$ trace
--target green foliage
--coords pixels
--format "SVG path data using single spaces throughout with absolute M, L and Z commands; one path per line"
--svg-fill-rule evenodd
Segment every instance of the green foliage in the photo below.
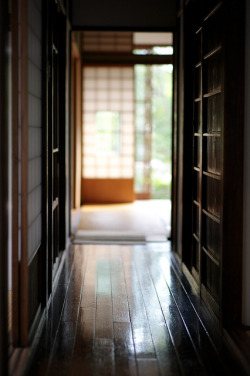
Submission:
M 172 152 L 172 69 L 172 65 L 152 65 L 150 74 L 146 73 L 148 68 L 144 65 L 136 65 L 135 70 L 135 85 L 136 109 L 135 113 L 136 125 L 136 151 L 137 161 L 144 161 L 144 129 L 146 122 L 145 117 L 146 81 L 151 78 L 151 96 L 150 101 L 151 105 L 152 127 L 151 152 L 151 161 L 150 165 L 151 171 L 151 188 L 152 198 L 170 198 L 171 194 L 171 174 Z M 143 174 L 136 175 L 135 181 L 140 180 L 136 183 L 136 187 L 140 186 L 143 187 L 146 182 L 141 181 L 146 178 Z
M 154 179 L 152 189 L 152 196 L 151 194 L 152 199 L 166 199 L 166 198 L 170 199 L 171 197 L 171 182 L 165 182 L 160 179 Z
M 152 135 L 153 135 L 152 144 L 152 159 L 158 159 L 162 161 L 170 163 L 171 161 L 172 135 L 172 73 L 167 69 L 165 65 L 161 65 L 157 66 L 153 66 L 152 83 L 153 88 L 152 107 L 153 130 Z

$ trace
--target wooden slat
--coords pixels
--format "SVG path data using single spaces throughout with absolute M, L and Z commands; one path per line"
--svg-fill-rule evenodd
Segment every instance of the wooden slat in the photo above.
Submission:
M 20 9 L 21 13 L 20 22 L 21 57 L 20 66 L 21 88 L 20 92 L 21 120 L 21 189 L 21 251 L 20 274 L 20 343 L 23 347 L 28 345 L 28 217 L 27 219 L 28 207 L 28 101 L 27 95 L 28 93 L 28 73 L 27 69 L 28 59 L 28 42 L 27 27 L 28 23 L 27 12 L 27 0 L 20 0 Z
M 115 358 L 116 374 L 123 376 L 127 376 L 129 375 L 133 376 L 137 375 L 136 361 L 131 324 L 130 322 L 114 322 L 114 336 L 115 354 Z
M 85 246 L 91 254 L 91 256 L 88 260 L 86 266 L 86 270 L 84 278 L 82 295 L 81 299 L 79 316 L 76 339 L 74 357 L 72 367 L 72 375 L 76 375 L 80 373 L 84 369 L 85 376 L 92 375 L 92 364 L 93 350 L 95 331 L 96 302 L 96 264 L 95 249 L 91 246 Z
M 130 314 L 136 357 L 138 359 L 148 358 L 152 360 L 156 358 L 155 351 L 151 336 L 144 303 L 142 295 L 140 289 L 134 289 L 134 285 L 139 287 L 139 282 L 138 278 L 132 258 L 132 250 L 130 247 L 126 247 L 126 252 L 123 252 L 124 273 Z
M 0 7 L 0 148 L 1 152 L 0 157 L 0 236 L 1 240 L 0 245 L 0 315 L 0 374 L 8 374 L 8 298 L 7 294 L 8 286 L 8 210 L 7 212 L 8 204 L 8 151 L 8 102 L 7 97 L 8 93 L 7 78 L 7 69 L 8 63 L 7 56 L 8 24 L 7 26 L 8 10 L 8 4 L 5 2 L 1 2 Z
M 113 250 L 112 254 L 111 271 L 111 276 L 112 298 L 112 309 L 113 321 L 117 323 L 119 322 L 128 323 L 130 322 L 129 309 L 127 298 L 127 295 L 125 282 L 123 268 L 122 258 L 117 256 L 116 248 L 111 250 Z
M 83 63 L 88 65 L 93 64 L 100 65 L 104 64 L 105 65 L 110 65 L 114 64 L 115 65 L 119 64 L 123 65 L 146 64 L 154 65 L 158 64 L 162 65 L 163 64 L 173 64 L 173 55 L 139 55 L 109 54 L 92 54 L 84 55 Z
M 78 317 L 82 293 L 82 287 L 83 281 L 86 265 L 86 260 L 81 252 L 77 252 L 74 256 L 74 266 L 78 264 L 82 266 L 81 268 L 74 267 L 72 273 L 67 292 L 67 298 L 64 306 L 62 318 L 61 318 L 63 322 L 73 321 L 76 322 Z
M 81 203 L 81 144 L 82 140 L 81 129 L 82 128 L 81 121 L 81 107 L 82 103 L 81 82 L 82 78 L 81 65 L 81 59 L 79 49 L 77 44 L 73 38 L 71 47 L 72 51 L 71 52 L 72 57 L 71 58 L 71 204 L 73 208 L 79 208 Z
M 160 301 L 156 285 L 159 285 L 159 280 L 155 281 L 152 277 L 149 271 L 149 265 L 145 260 L 144 256 L 140 251 L 137 263 L 137 267 L 138 273 L 142 273 L 141 277 L 141 287 L 145 302 L 150 302 L 150 304 L 146 304 L 147 315 L 150 323 L 150 328 L 153 340 L 161 374 L 174 375 L 172 376 L 181 374 L 181 366 L 178 352 L 173 341 L 172 334 L 168 326 L 164 311 L 165 302 Z M 164 288 L 168 287 L 164 282 Z M 163 340 L 164 346 L 161 345 Z M 169 292 L 167 290 L 167 296 Z
M 19 67 L 18 60 L 18 37 L 19 33 L 18 24 L 18 20 L 19 2 L 16 2 L 12 8 L 12 22 L 13 26 L 12 31 L 12 327 L 11 336 L 13 345 L 17 345 L 19 340 L 19 273 L 18 250 L 18 183 L 19 179 L 18 158 L 18 85 L 18 71 Z
M 74 357 L 72 367 L 72 375 L 76 375 L 81 373 L 84 368 L 84 375 L 88 376 L 92 376 L 92 364 L 91 359 L 93 356 L 94 332 L 95 324 L 95 309 L 82 309 L 81 307 L 79 318 L 76 341 Z
M 164 274 L 164 270 L 168 276 L 169 274 L 168 268 L 164 269 L 162 274 L 161 267 L 157 261 L 157 255 L 155 258 L 156 264 L 145 261 L 144 255 L 137 252 L 139 256 L 137 263 L 144 275 L 141 286 L 148 284 L 152 286 L 150 290 L 153 293 L 145 299 L 150 302 L 154 296 L 153 303 L 147 306 L 148 316 L 153 336 L 155 336 L 155 342 L 157 357 L 161 359 L 160 364 L 165 374 L 179 375 L 185 368 L 185 372 L 198 373 L 202 374 L 202 370 L 203 366 L 194 346 L 192 339 L 184 327 L 185 323 L 182 321 L 182 317 L 172 293 L 173 286 L 172 284 L 171 292 L 167 284 L 171 285 Z M 159 338 L 166 338 L 166 345 L 163 349 L 157 340 Z M 164 323 L 167 327 L 167 331 L 161 323 L 163 313 Z M 170 312 L 171 316 L 176 318 L 174 321 L 169 319 L 168 312 Z M 181 295 L 182 292 L 178 284 L 176 287 Z M 156 315 L 159 310 L 158 317 L 158 321 Z M 178 325 L 178 335 L 176 329 Z
M 50 355 L 50 365 L 48 375 L 58 375 L 67 376 L 70 374 L 73 356 L 74 347 L 75 341 L 76 325 L 76 321 L 67 321 L 69 322 L 60 321 L 58 328 L 57 335 L 52 349 L 52 353 Z M 61 366 L 63 362 L 63 367 Z
M 217 350 L 212 339 L 208 334 L 203 320 L 205 316 L 214 325 L 197 293 L 188 283 L 185 277 L 173 262 L 168 244 L 154 244 L 143 246 L 104 246 L 89 245 L 73 247 L 67 257 L 70 261 L 64 268 L 52 301 L 52 306 L 48 314 L 48 323 L 45 327 L 38 345 L 39 353 L 29 374 L 58 376 L 65 375 L 77 376 L 81 374 L 88 375 L 150 376 L 167 375 L 226 375 L 227 365 L 220 354 L 220 337 L 217 341 Z M 117 291 L 122 286 L 122 295 L 126 291 L 130 322 L 114 321 L 118 315 L 112 316 L 110 309 L 113 288 L 116 284 Z M 79 301 L 79 285 L 76 280 L 81 281 L 82 289 L 82 297 Z M 77 316 L 73 310 L 68 309 L 71 304 L 80 312 Z M 227 351 L 223 349 L 227 362 L 231 365 Z M 236 365 L 235 374 L 240 374 L 241 369 Z M 67 305 L 67 316 L 63 313 Z M 218 334 L 217 329 L 212 327 L 213 331 Z M 66 294 L 64 304 L 62 297 Z
M 82 162 L 82 154 L 81 156 L 82 150 L 82 70 L 80 57 L 75 60 L 75 91 L 76 89 L 75 96 L 75 208 L 80 208 L 81 202 L 81 184 Z
M 227 20 L 225 28 L 226 42 L 225 40 L 224 99 L 224 119 L 225 125 L 224 129 L 223 150 L 224 154 L 223 163 L 223 184 L 224 190 L 222 198 L 223 211 L 222 236 L 223 261 L 222 270 L 222 312 L 224 325 L 234 327 L 241 326 L 242 320 L 242 263 L 243 241 L 242 230 L 243 232 L 243 162 L 244 128 L 244 52 L 245 46 L 244 42 L 245 32 L 245 2 L 240 2 L 237 6 L 233 0 L 227 4 L 224 16 Z M 234 50 L 230 50 L 233 44 Z
M 112 301 L 110 268 L 109 255 L 109 247 L 103 247 L 101 251 L 98 254 L 97 258 L 96 281 L 96 318 L 95 339 L 99 339 L 104 338 L 108 340 L 112 340 L 113 336 L 112 313 Z M 97 345 L 99 343 L 97 340 Z
M 88 256 L 88 252 L 84 253 L 80 251 L 78 247 L 76 247 L 74 255 L 74 259 L 72 265 L 72 270 L 70 279 L 67 290 L 66 297 L 63 307 L 61 317 L 56 334 L 49 361 L 49 375 L 54 375 L 59 372 L 63 376 L 69 375 L 71 370 L 74 356 L 75 346 L 77 339 L 77 326 L 80 319 L 81 321 L 81 316 L 82 311 L 80 307 L 84 277 L 86 269 Z M 63 370 L 61 367 L 62 360 L 64 360 L 64 365 Z

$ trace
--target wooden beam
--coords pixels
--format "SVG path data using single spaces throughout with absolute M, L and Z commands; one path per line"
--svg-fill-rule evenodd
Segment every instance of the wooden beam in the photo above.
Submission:
M 124 65 L 131 64 L 173 64 L 173 55 L 130 55 L 116 54 L 118 55 L 112 54 L 83 54 L 83 64 L 120 64 Z
M 82 161 L 82 73 L 81 62 L 80 58 L 75 59 L 75 102 L 76 100 L 75 107 L 75 208 L 80 208 L 81 204 L 81 183 Z

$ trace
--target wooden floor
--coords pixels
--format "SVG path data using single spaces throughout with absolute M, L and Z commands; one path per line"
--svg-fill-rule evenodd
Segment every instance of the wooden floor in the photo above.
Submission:
M 127 246 L 107 245 L 74 245 L 67 254 L 63 269 L 54 292 L 44 327 L 34 340 L 37 345 L 26 371 L 26 375 L 51 375 L 56 376 L 87 375 L 139 375 L 143 376 L 168 375 L 241 375 L 241 371 L 229 353 L 220 344 L 220 337 L 215 327 L 210 325 L 210 316 L 195 292 L 190 286 L 184 276 L 178 269 L 171 252 L 169 243 L 150 243 L 146 245 Z

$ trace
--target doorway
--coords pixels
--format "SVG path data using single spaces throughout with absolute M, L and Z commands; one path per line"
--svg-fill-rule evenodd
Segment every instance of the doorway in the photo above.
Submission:
M 141 65 L 137 64 L 134 68 L 135 78 L 135 145 L 135 183 L 134 188 L 137 199 L 171 199 L 171 182 L 172 160 L 172 147 L 171 143 L 172 137 L 172 98 L 173 64 L 157 65 Z
M 82 124 L 82 153 L 81 204 L 85 206 L 96 204 L 125 204 L 140 200 L 158 199 L 171 200 L 172 142 L 173 60 L 172 33 L 95 32 L 81 32 L 80 52 L 83 57 L 82 72 L 82 101 L 83 105 Z

